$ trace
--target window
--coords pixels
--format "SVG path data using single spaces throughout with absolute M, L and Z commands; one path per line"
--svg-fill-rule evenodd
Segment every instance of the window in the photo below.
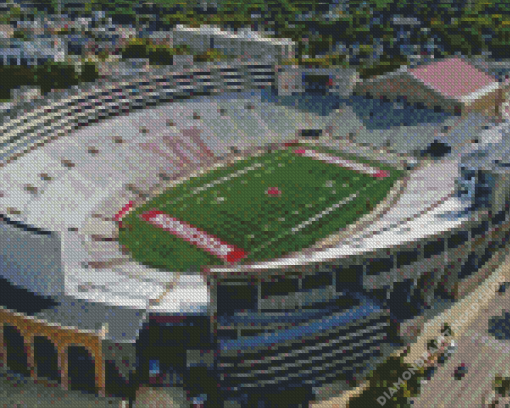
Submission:
M 419 256 L 418 248 L 413 250 L 409 250 L 400 252 L 397 255 L 397 268 L 398 268 L 409 265 L 417 261 Z
M 467 231 L 459 231 L 448 238 L 448 248 L 451 249 L 456 248 L 464 244 L 468 241 L 469 235 Z
M 258 297 L 258 289 L 256 285 L 246 284 L 248 285 L 219 285 L 217 291 L 217 307 L 218 315 L 228 315 L 238 311 L 246 310 L 247 311 L 257 309 Z
M 478 265 L 480 268 L 484 266 L 490 260 L 496 251 L 498 249 L 492 246 L 490 246 L 486 248 L 483 255 L 481 256 L 479 260 Z
M 302 281 L 302 290 L 309 290 L 321 288 L 328 286 L 332 284 L 332 273 L 324 272 L 316 274 L 305 276 Z
M 393 256 L 388 258 L 380 258 L 370 259 L 369 263 L 367 263 L 367 275 L 377 275 L 381 273 L 385 273 L 390 272 L 393 267 Z
M 492 224 L 495 225 L 499 225 L 503 223 L 506 217 L 506 212 L 507 211 L 503 210 L 499 212 L 492 218 Z
M 476 171 L 472 169 L 467 169 L 469 168 L 462 167 L 461 170 L 461 175 L 462 179 L 468 181 L 472 181 L 474 180 L 476 175 Z
M 472 229 L 472 236 L 473 238 L 484 234 L 488 231 L 489 227 L 489 222 L 487 221 L 483 221 L 480 225 Z
M 62 159 L 61 161 L 62 165 L 68 168 L 72 168 L 76 165 L 75 164 L 71 162 L 72 161 L 66 159 Z
M 322 130 L 320 129 L 305 129 L 301 130 L 301 136 L 307 138 L 319 138 L 322 134 Z
M 263 299 L 272 296 L 284 296 L 294 292 L 298 292 L 298 279 L 288 278 L 280 278 L 274 281 L 262 282 L 261 295 Z
M 363 265 L 352 265 L 345 267 L 340 267 L 337 272 L 336 279 L 336 290 L 339 292 L 343 291 L 346 287 L 350 287 L 357 284 L 358 282 L 361 283 L 363 276 Z
M 459 270 L 458 277 L 459 279 L 463 279 L 471 275 L 477 271 L 478 269 L 478 258 L 476 254 L 472 253 L 471 253 L 466 261 L 461 267 L 460 272 Z
M 427 259 L 433 256 L 435 256 L 441 254 L 444 250 L 444 239 L 440 239 L 440 240 L 430 242 L 424 245 L 424 258 Z
M 150 360 L 149 363 L 149 373 L 152 377 L 152 375 L 156 375 L 160 373 L 160 367 L 159 360 Z

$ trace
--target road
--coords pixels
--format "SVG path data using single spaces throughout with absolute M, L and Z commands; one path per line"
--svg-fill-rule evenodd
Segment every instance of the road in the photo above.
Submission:
M 443 367 L 439 367 L 436 373 L 429 383 L 424 386 L 421 395 L 414 400 L 413 407 L 418 408 L 434 406 L 439 408 L 455 406 L 470 407 L 481 407 L 488 403 L 491 396 L 494 379 L 496 375 L 510 376 L 508 369 L 510 362 L 510 342 L 505 340 L 498 340 L 488 332 L 488 321 L 493 316 L 500 316 L 509 309 L 510 299 L 510 290 L 501 295 L 494 290 L 499 286 L 499 282 L 510 281 L 510 263 L 507 261 L 499 268 L 475 291 L 428 325 L 428 333 L 422 336 L 422 342 L 437 335 L 440 325 L 445 322 L 451 323 L 458 349 Z M 454 370 L 462 363 L 467 364 L 468 372 L 462 380 L 456 380 L 453 376 Z M 420 353 L 420 348 L 416 347 L 414 352 L 410 353 L 409 361 Z

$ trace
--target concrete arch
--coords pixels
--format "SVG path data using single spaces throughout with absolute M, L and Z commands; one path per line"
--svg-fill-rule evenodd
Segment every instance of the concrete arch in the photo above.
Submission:
M 32 342 L 34 351 L 34 364 L 37 377 L 39 378 L 43 377 L 54 381 L 61 382 L 60 372 L 58 362 L 58 353 L 57 348 L 53 342 L 48 338 L 44 336 L 35 335 Z
M 3 337 L 6 354 L 6 364 L 8 369 L 20 374 L 27 376 L 32 375 L 29 367 L 29 358 L 25 346 L 25 339 L 22 333 L 16 326 L 9 324 L 5 324 L 3 328 Z
M 93 393 L 97 393 L 97 387 L 95 377 L 95 360 L 93 354 L 86 346 L 73 344 L 68 346 L 66 351 L 68 363 L 68 378 L 71 390 L 79 390 Z
M 105 372 L 101 339 L 96 332 L 80 330 L 70 327 L 53 326 L 42 320 L 35 319 L 7 309 L 0 309 L 0 362 L 3 363 L 3 368 L 7 367 L 9 362 L 20 354 L 20 336 L 23 341 L 23 346 L 26 357 L 22 362 L 27 367 L 23 372 L 37 379 L 34 357 L 34 338 L 40 336 L 50 341 L 57 350 L 57 364 L 62 388 L 67 390 L 69 385 L 68 360 L 68 349 L 75 346 L 83 348 L 91 357 L 94 367 L 90 369 L 93 373 L 94 389 L 99 395 L 104 396 L 105 382 Z M 14 353 L 11 360 L 7 338 L 17 338 L 18 351 Z M 5 326 L 12 326 L 17 329 L 18 335 L 12 335 L 12 329 L 5 330 Z

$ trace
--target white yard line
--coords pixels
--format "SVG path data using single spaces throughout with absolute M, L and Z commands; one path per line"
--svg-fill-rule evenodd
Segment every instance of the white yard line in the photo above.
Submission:
M 335 209 L 339 208 L 339 207 L 344 205 L 351 201 L 355 198 L 357 197 L 359 192 L 357 192 L 352 194 L 340 202 L 333 205 L 328 208 L 320 213 L 309 219 L 303 222 L 297 226 L 292 229 L 291 230 L 292 233 L 296 232 L 311 224 L 321 218 Z
M 339 208 L 344 205 L 351 201 L 358 196 L 358 194 L 365 190 L 377 181 L 372 181 L 363 187 L 357 192 L 352 194 L 348 197 L 328 208 L 319 214 L 303 222 L 299 225 L 290 230 L 288 230 L 276 237 L 265 243 L 258 248 L 254 249 L 250 251 L 250 255 L 259 251 L 265 247 L 269 245 L 275 241 L 291 233 L 297 232 L 305 227 L 321 218 L 335 209 Z
M 173 201 L 170 205 L 176 204 L 176 203 L 192 196 L 207 189 L 223 182 L 223 181 L 227 181 L 233 178 L 246 173 L 249 171 L 262 167 L 264 165 L 262 163 L 258 163 L 251 166 L 231 174 L 231 175 L 220 178 L 208 184 L 201 187 L 195 188 L 191 193 L 182 196 Z

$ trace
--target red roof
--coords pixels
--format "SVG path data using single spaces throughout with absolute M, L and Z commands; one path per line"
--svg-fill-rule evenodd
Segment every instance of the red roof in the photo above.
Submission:
M 466 62 L 460 58 L 456 57 L 433 62 L 433 63 L 409 69 L 408 73 L 426 84 L 445 96 L 457 99 L 470 94 L 495 82 L 495 79 Z

